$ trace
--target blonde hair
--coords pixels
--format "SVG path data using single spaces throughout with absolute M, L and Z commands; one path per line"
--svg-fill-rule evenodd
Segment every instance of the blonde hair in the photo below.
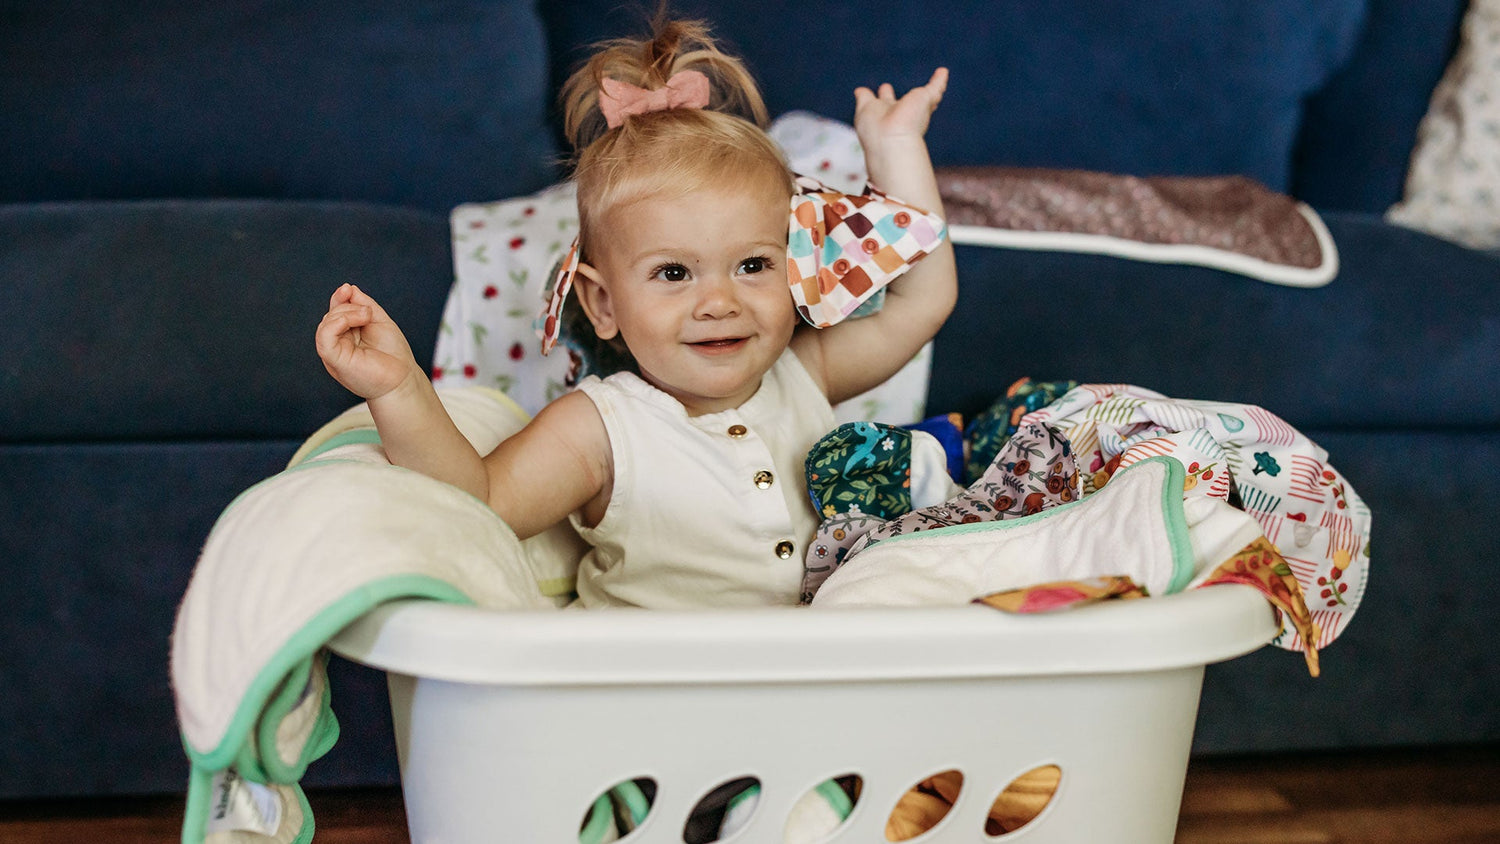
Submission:
M 742 62 L 718 49 L 705 22 L 690 20 L 670 20 L 658 13 L 649 38 L 620 38 L 600 43 L 594 55 L 568 78 L 561 91 L 564 131 L 573 148 L 573 179 L 577 185 L 581 249 L 585 260 L 598 251 L 599 222 L 610 209 L 654 196 L 679 196 L 710 186 L 729 191 L 774 186 L 790 197 L 795 183 L 778 146 L 766 135 L 767 111 L 756 83 Z M 710 100 L 705 109 L 681 108 L 628 116 L 618 127 L 610 128 L 599 106 L 602 80 L 612 79 L 649 90 L 664 87 L 674 74 L 687 70 L 701 71 L 710 81 Z M 573 296 L 565 306 L 564 322 L 578 342 L 581 329 L 593 331 Z M 625 354 L 614 366 L 584 366 L 591 369 L 634 368 L 621 343 L 612 343 L 596 357 L 611 358 L 610 352 Z

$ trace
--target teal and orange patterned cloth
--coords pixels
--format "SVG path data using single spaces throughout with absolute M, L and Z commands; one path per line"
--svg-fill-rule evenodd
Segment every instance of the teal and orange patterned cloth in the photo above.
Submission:
M 808 176 L 798 176 L 791 206 L 788 248 L 789 282 L 797 310 L 807 323 L 820 328 L 839 323 L 892 281 L 940 245 L 947 233 L 943 219 L 934 214 L 892 198 L 868 184 L 860 195 L 844 194 Z

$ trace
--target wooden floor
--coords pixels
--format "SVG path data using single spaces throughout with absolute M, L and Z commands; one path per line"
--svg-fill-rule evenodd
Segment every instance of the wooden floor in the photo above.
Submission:
M 1177 839 L 1177 844 L 1494 844 L 1500 841 L 1500 746 L 1289 757 L 1195 759 L 1190 767 Z M 97 842 L 144 844 L 179 840 L 182 801 L 175 797 L 142 797 L 84 801 L 0 802 L 0 842 L 7 844 L 91 844 Z M 399 792 L 390 789 L 369 791 L 320 791 L 309 795 L 317 818 L 316 844 L 408 844 Z

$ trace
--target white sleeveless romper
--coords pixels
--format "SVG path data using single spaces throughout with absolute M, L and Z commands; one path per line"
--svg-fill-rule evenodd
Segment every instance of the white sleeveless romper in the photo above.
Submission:
M 807 451 L 835 425 L 832 410 L 825 397 L 792 351 L 787 349 L 766 374 L 758 391 L 738 408 L 690 418 L 678 401 L 630 372 L 584 379 L 578 386 L 599 408 L 613 451 L 614 481 L 610 504 L 596 528 L 584 527 L 576 513 L 570 519 L 582 538 L 592 546 L 577 570 L 580 606 L 630 606 L 672 608 L 797 604 L 806 546 L 820 521 L 807 494 L 804 464 Z

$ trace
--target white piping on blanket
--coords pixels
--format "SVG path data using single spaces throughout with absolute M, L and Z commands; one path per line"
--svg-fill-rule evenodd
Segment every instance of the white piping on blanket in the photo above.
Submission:
M 1044 232 L 1003 229 L 972 225 L 949 225 L 949 234 L 954 245 L 966 245 L 1107 255 L 1127 259 L 1157 263 L 1199 265 L 1242 275 L 1278 285 L 1309 288 L 1321 287 L 1331 282 L 1339 271 L 1338 251 L 1330 232 L 1315 210 L 1303 203 L 1296 206 L 1314 232 L 1324 259 L 1318 267 L 1306 268 L 1276 264 L 1254 257 L 1195 244 L 1154 244 L 1110 236 L 1067 232 Z

